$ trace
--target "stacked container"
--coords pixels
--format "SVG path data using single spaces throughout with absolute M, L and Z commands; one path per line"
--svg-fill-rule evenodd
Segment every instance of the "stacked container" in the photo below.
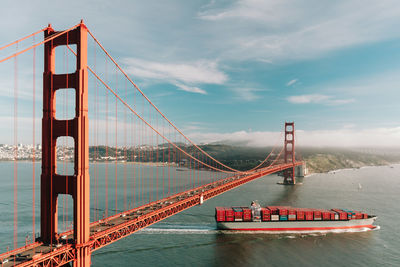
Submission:
M 332 209 L 332 211 L 336 212 L 338 214 L 339 218 L 339 220 L 347 220 L 348 218 L 347 212 L 344 211 L 339 209 Z
M 268 206 L 261 209 L 261 221 L 300 221 L 325 220 L 323 221 L 332 220 L 340 220 L 363 219 L 367 219 L 370 215 L 357 211 L 337 209 L 326 210 L 316 209 L 296 208 L 284 206 Z M 235 221 L 239 222 L 243 221 L 247 222 L 252 221 L 260 221 L 259 217 L 253 219 L 252 211 L 249 207 L 234 207 L 230 208 L 224 207 L 216 207 L 215 212 L 216 222 L 231 222 Z
M 314 215 L 313 210 L 309 209 L 307 209 L 304 211 L 305 215 L 305 220 L 310 221 L 312 221 L 314 219 Z
M 322 220 L 322 212 L 319 210 L 315 210 L 313 211 L 314 219 L 315 220 Z
M 296 209 L 296 219 L 299 220 L 305 220 L 305 211 L 302 209 Z
M 323 210 L 321 211 L 322 215 L 322 220 L 331 220 L 331 212 L 326 210 Z
M 288 220 L 295 220 L 297 219 L 296 214 L 296 210 L 292 208 L 289 208 L 288 211 Z
M 252 219 L 252 213 L 250 208 L 245 207 L 241 208 L 243 209 L 243 221 L 251 221 Z
M 270 221 L 271 219 L 271 211 L 267 208 L 261 208 L 261 216 L 262 221 Z
M 234 221 L 243 221 L 243 209 L 240 207 L 232 207 L 232 208 L 234 212 Z
M 288 219 L 288 209 L 285 207 L 279 207 L 278 209 L 279 213 L 279 217 L 281 221 L 287 221 Z
M 225 208 L 225 217 L 226 221 L 234 221 L 234 212 L 232 208 Z
M 216 221 L 218 222 L 222 222 L 225 221 L 225 208 L 223 207 L 216 207 L 215 210 Z

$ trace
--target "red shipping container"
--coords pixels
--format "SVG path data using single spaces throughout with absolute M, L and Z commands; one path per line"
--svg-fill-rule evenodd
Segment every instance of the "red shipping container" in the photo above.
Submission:
M 305 219 L 308 220 L 313 220 L 314 219 L 313 215 L 313 211 L 312 210 L 308 210 L 306 211 L 305 212 Z
M 264 215 L 265 214 L 266 215 L 270 215 L 271 213 L 271 211 L 267 208 L 261 208 L 261 214 Z
M 225 208 L 223 207 L 216 207 L 215 210 L 215 214 L 217 222 L 225 221 Z
M 271 211 L 271 215 L 279 215 L 278 207 L 276 206 L 267 206 L 269 207 L 265 207 L 267 208 Z
M 288 209 L 286 208 L 278 208 L 279 214 L 279 215 L 283 216 L 281 215 L 286 216 L 288 215 Z
M 262 221 L 270 221 L 271 219 L 271 211 L 269 209 L 265 208 L 261 208 L 261 211 Z
M 364 213 L 361 215 L 363 215 L 363 219 L 367 219 L 368 218 L 368 214 Z
M 241 207 L 232 207 L 232 208 L 234 212 L 234 220 L 237 221 L 242 221 L 243 219 L 243 211 Z
M 234 212 L 232 208 L 225 208 L 225 220 L 228 221 L 234 221 Z
M 339 216 L 340 220 L 347 220 L 348 219 L 347 214 L 347 213 L 342 211 L 337 213 L 339 213 Z
M 247 208 L 243 208 L 243 221 L 251 221 L 252 217 L 251 209 L 246 207 Z
M 335 217 L 336 213 L 332 211 L 330 213 L 330 220 L 335 220 Z
M 355 217 L 355 219 L 362 219 L 363 217 L 361 212 L 356 212 Z
M 340 209 L 333 209 L 331 210 L 339 214 L 339 220 L 347 220 L 347 213 Z
M 329 211 L 325 211 L 325 210 L 321 212 L 322 214 L 322 219 L 325 220 L 331 220 L 331 213 Z
M 305 218 L 305 211 L 303 210 L 299 210 L 299 209 L 296 211 L 297 215 L 296 213 L 297 220 L 304 220 Z
M 317 210 L 314 210 L 313 213 L 314 216 L 314 220 L 318 219 L 316 220 L 321 220 L 322 218 L 322 216 L 321 211 Z
M 288 209 L 288 215 L 296 215 L 296 210 L 294 209 Z

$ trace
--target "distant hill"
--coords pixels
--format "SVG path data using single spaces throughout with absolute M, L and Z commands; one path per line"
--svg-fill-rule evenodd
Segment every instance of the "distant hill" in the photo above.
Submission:
M 386 149 L 324 148 L 318 148 L 296 147 L 296 160 L 305 160 L 309 173 L 319 173 L 346 168 L 358 168 L 364 166 L 369 166 L 386 165 L 400 162 L 400 149 Z M 273 148 L 269 147 L 257 148 L 245 146 L 236 146 L 225 144 L 207 144 L 198 146 L 210 155 L 224 164 L 238 170 L 248 170 L 256 166 L 263 161 Z M 133 161 L 133 157 L 137 162 L 160 162 L 168 160 L 178 163 L 187 156 L 178 155 L 168 147 L 168 143 L 157 147 L 127 148 L 126 152 L 121 147 L 116 151 L 114 147 L 108 147 L 100 146 L 96 148 L 91 146 L 89 150 L 91 160 L 96 160 L 101 161 L 106 159 L 115 160 L 117 151 L 117 156 L 118 160 L 125 160 L 124 153 L 126 153 L 128 161 Z M 197 158 L 199 152 L 192 146 L 184 146 L 184 144 L 176 144 L 183 149 Z M 278 154 L 281 148 L 277 148 L 273 153 Z M 275 158 L 271 156 L 271 161 Z
M 400 149 L 379 149 L 375 148 L 371 149 L 353 148 L 321 148 L 299 147 L 296 151 L 296 156 L 297 160 L 305 160 L 309 173 L 319 173 L 346 168 L 358 168 L 364 166 L 373 166 L 386 165 L 396 163 L 400 163 Z M 272 147 L 258 148 L 226 145 L 220 144 L 214 145 L 202 145 L 202 149 L 225 164 L 236 169 L 243 170 L 250 169 L 260 163 L 271 151 Z

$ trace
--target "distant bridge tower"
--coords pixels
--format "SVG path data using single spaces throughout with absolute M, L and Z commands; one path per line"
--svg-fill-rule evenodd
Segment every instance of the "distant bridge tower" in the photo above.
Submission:
M 285 122 L 285 130 L 284 155 L 285 163 L 295 163 L 295 140 L 294 136 L 295 136 L 294 122 Z M 296 183 L 295 178 L 295 165 L 293 165 L 293 167 L 284 171 L 283 176 L 284 174 L 284 184 L 291 185 L 295 184 Z

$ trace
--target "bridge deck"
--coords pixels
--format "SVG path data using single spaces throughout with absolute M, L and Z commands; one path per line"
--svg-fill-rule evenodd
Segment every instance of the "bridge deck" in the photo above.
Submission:
M 119 240 L 135 232 L 191 207 L 200 204 L 200 199 L 202 195 L 204 201 L 258 178 L 270 174 L 292 167 L 294 165 L 290 163 L 288 164 L 281 164 L 268 168 L 261 169 L 246 175 L 237 175 L 204 185 L 151 203 L 110 217 L 96 222 L 92 223 L 90 227 L 91 235 L 91 240 L 87 245 L 93 251 Z M 5 267 L 17 265 L 22 266 L 58 266 L 63 265 L 74 260 L 75 256 L 75 249 L 73 245 L 73 234 L 71 230 L 70 232 L 62 233 L 56 244 L 48 245 L 37 242 L 0 255 L 1 266 Z M 295 162 L 295 166 L 302 165 L 304 162 Z

